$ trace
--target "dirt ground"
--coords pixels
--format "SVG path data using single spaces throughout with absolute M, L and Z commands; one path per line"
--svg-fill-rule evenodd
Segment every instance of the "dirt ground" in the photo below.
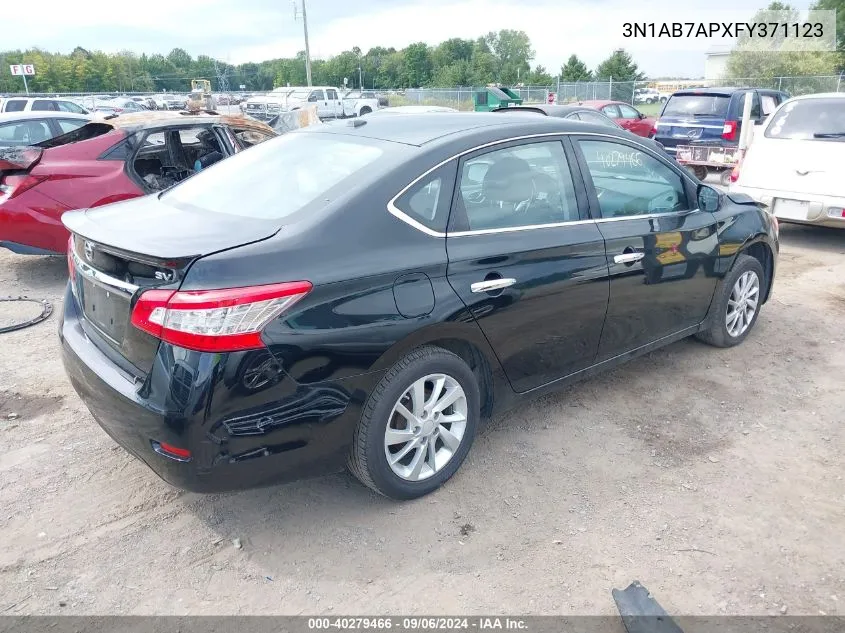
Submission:
M 402 505 L 376 496 L 345 474 L 285 486 L 225 495 L 204 496 L 176 491 L 122 450 L 96 425 L 66 380 L 58 355 L 55 313 L 46 323 L 0 337 L 0 610 L 3 614 L 614 614 L 611 589 L 639 579 L 671 614 L 845 614 L 845 475 L 842 380 L 845 375 L 845 232 L 785 225 L 775 295 L 763 310 L 755 331 L 739 349 L 718 350 L 688 339 L 494 421 L 475 444 L 465 465 L 452 481 L 432 496 Z M 62 258 L 18 257 L 0 249 L 0 296 L 25 294 L 60 304 L 67 269 Z

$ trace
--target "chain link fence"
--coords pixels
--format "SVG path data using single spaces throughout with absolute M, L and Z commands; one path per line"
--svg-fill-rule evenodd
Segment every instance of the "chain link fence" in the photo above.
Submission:
M 664 101 L 674 91 L 685 88 L 713 86 L 770 88 L 784 91 L 793 96 L 825 92 L 845 92 L 845 79 L 842 75 L 825 76 L 792 76 L 761 78 L 742 78 L 711 80 L 660 80 L 636 82 L 599 81 L 581 82 L 555 82 L 551 85 L 523 86 L 510 87 L 526 103 L 548 103 L 550 95 L 554 95 L 554 101 L 561 104 L 595 100 L 613 100 L 639 105 Z M 474 105 L 474 94 L 486 86 L 460 86 L 451 88 L 377 89 L 373 91 L 388 98 L 389 105 L 434 105 L 451 107 L 461 110 L 472 110 Z M 91 104 L 105 93 L 30 93 L 30 96 L 56 97 L 71 98 L 80 103 Z M 222 105 L 230 105 L 234 111 L 245 95 L 232 91 L 228 93 L 214 93 L 226 97 L 217 101 Z M 162 99 L 175 93 L 148 93 L 124 92 L 118 94 L 128 96 L 154 96 Z M 250 92 L 251 96 L 268 94 L 261 92 Z
M 510 87 L 527 103 L 548 103 L 550 93 L 554 95 L 555 103 L 569 103 L 596 100 L 613 100 L 634 104 L 655 103 L 666 99 L 672 92 L 684 88 L 716 86 L 770 88 L 784 91 L 793 96 L 825 92 L 845 92 L 845 81 L 842 76 L 799 76 L 764 78 L 740 78 L 716 80 L 619 82 L 615 81 L 557 82 L 551 85 Z M 484 86 L 466 87 L 409 89 L 402 91 L 391 91 L 396 94 L 391 99 L 391 105 L 442 105 L 464 110 L 472 109 L 474 92 L 484 90 Z

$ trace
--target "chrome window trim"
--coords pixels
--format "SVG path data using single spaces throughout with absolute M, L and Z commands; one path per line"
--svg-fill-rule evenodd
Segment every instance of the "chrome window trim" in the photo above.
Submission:
M 76 270 L 85 277 L 94 283 L 108 289 L 121 291 L 131 297 L 140 287 L 129 283 L 98 271 L 88 264 L 80 259 L 74 249 L 71 253 Z
M 564 222 L 529 225 L 514 227 L 506 227 L 491 229 L 484 229 L 465 231 L 453 232 L 448 234 L 448 238 L 459 237 L 465 237 L 479 235 L 483 235 L 524 231 L 531 230 L 554 228 L 577 225 L 590 224 L 596 223 L 596 220 L 590 219 L 585 220 L 565 221 Z
M 656 217 L 664 217 L 693 212 L 689 210 L 660 214 L 648 214 L 610 218 L 594 218 L 561 222 L 557 223 L 454 232 L 449 233 L 436 231 L 426 226 L 396 207 L 395 202 L 411 188 L 430 174 L 453 160 L 458 160 L 463 156 L 493 146 L 516 141 L 537 138 L 576 136 L 593 136 L 611 139 L 619 141 L 619 137 L 613 134 L 589 132 L 568 131 L 570 132 L 558 132 L 540 133 L 507 138 L 478 145 L 458 153 L 440 162 L 426 171 L 400 190 L 387 204 L 387 209 L 390 214 L 419 231 L 429 236 L 438 238 L 455 237 L 463 237 L 553 228 L 557 228 L 565 226 L 616 221 L 631 219 L 648 219 Z M 637 139 L 622 138 L 623 140 L 639 144 L 644 150 L 651 150 L 647 146 L 637 143 Z

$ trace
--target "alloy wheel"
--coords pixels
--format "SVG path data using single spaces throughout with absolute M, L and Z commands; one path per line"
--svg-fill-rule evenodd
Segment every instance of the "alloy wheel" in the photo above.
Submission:
M 457 380 L 446 374 L 431 374 L 418 379 L 408 387 L 393 407 L 385 430 L 384 445 L 385 455 L 392 472 L 406 481 L 419 481 L 430 478 L 445 467 L 459 449 L 466 430 L 468 407 L 466 394 Z
M 756 272 L 749 270 L 742 274 L 735 283 L 728 301 L 726 313 L 726 326 L 729 335 L 735 338 L 740 336 L 746 332 L 750 326 L 757 311 L 759 300 L 759 279 Z

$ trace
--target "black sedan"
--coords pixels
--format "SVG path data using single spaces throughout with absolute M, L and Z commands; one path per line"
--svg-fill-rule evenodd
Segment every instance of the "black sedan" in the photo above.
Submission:
M 533 113 L 575 121 L 581 121 L 622 130 L 623 128 L 611 118 L 594 108 L 576 104 L 531 104 L 496 108 L 492 112 L 505 113 Z
M 633 136 L 605 127 L 541 116 L 443 113 L 359 119 L 300 130 L 248 149 L 163 193 L 62 216 L 71 233 L 70 276 L 60 331 L 65 367 L 73 385 L 105 431 L 170 483 L 190 490 L 213 491 L 268 484 L 348 467 L 367 486 L 392 498 L 409 499 L 433 491 L 458 471 L 484 418 L 690 335 L 724 348 L 748 337 L 771 290 L 778 249 L 776 221 L 749 198 L 720 193 L 691 179 L 680 167 Z
M 610 117 L 592 107 L 576 104 L 531 104 L 525 105 L 496 108 L 493 112 L 504 113 L 528 113 L 561 118 L 573 121 L 581 121 L 625 131 L 623 127 Z M 640 137 L 646 146 L 659 151 L 669 156 L 662 144 L 649 138 Z

